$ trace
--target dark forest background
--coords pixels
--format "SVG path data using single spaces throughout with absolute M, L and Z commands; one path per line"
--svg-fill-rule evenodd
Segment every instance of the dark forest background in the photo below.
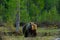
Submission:
M 52 24 L 57 25 L 55 24 L 60 25 L 60 0 L 23 0 L 18 0 L 18 3 L 20 1 L 20 5 L 19 3 L 20 6 L 19 10 L 20 8 L 20 23 L 22 24 L 30 22 L 34 22 L 40 25 L 41 24 L 46 24 L 44 25 L 48 24 L 48 25 Z M 17 3 L 16 0 L 0 0 L 0 24 L 8 23 L 6 24 L 10 23 L 8 24 L 10 25 L 14 24 L 16 20 L 15 21 L 16 17 L 16 11 L 17 13 L 16 6 L 17 8 L 16 3 Z

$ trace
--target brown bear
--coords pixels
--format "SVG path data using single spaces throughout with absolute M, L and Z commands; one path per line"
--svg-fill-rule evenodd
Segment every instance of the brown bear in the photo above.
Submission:
M 28 23 L 25 25 L 24 25 L 22 29 L 23 29 L 23 33 L 25 37 L 29 37 L 30 36 L 35 37 L 37 34 L 36 29 L 37 31 L 37 25 L 35 23 L 31 22 L 29 23 Z

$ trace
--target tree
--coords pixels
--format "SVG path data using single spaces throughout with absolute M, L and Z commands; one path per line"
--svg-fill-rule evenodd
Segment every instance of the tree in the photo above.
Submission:
M 16 9 L 17 13 L 16 14 L 16 32 L 18 33 L 19 32 L 19 28 L 20 24 L 19 26 L 20 22 L 20 1 L 16 0 L 16 7 L 17 5 Z

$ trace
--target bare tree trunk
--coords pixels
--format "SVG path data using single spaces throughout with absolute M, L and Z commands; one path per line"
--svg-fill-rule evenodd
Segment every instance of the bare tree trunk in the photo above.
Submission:
M 17 5 L 16 10 L 17 10 L 16 17 L 16 32 L 19 32 L 20 20 L 20 1 L 16 0 L 16 7 Z

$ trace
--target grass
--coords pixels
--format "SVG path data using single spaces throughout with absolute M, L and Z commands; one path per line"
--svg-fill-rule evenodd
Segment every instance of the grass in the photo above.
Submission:
M 14 37 L 16 36 L 5 36 L 5 40 L 51 40 L 55 38 L 51 36 L 41 37 L 32 37 L 34 38 L 30 37 L 26 38 L 22 36 Z
M 13 36 L 5 36 L 4 35 L 3 40 L 51 40 L 55 38 L 55 36 L 45 36 L 41 37 L 40 35 L 35 37 L 30 37 L 26 38 L 22 35 L 23 36 L 17 36 L 11 35 Z M 37 32 L 39 32 L 39 34 L 43 32 L 44 33 L 45 32 L 49 32 L 53 33 L 58 31 L 58 29 L 48 29 L 42 28 L 38 28 Z M 10 30 L 5 27 L 4 29 L 4 27 L 0 27 L 0 31 L 9 32 Z M 22 30 L 22 27 L 20 27 L 20 30 Z
M 60 30 L 58 29 L 50 29 L 40 28 L 36 31 L 41 32 L 56 32 Z

